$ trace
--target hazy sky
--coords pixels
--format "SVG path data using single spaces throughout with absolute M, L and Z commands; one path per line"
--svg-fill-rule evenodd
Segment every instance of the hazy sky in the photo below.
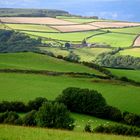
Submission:
M 0 0 L 0 7 L 9 8 L 13 7 L 20 8 L 42 8 L 57 9 L 69 11 L 69 12 L 73 14 L 90 15 L 88 16 L 96 15 L 100 17 L 111 19 L 116 19 L 132 21 L 140 21 L 140 0 Z

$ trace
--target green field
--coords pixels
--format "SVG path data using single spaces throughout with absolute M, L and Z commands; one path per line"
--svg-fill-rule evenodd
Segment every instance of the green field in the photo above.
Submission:
M 106 32 L 108 30 L 112 32 L 124 33 L 133 34 L 140 34 L 140 26 L 136 27 L 131 27 L 125 28 L 111 29 L 104 29 Z
M 117 136 L 112 135 L 98 134 L 92 134 L 81 132 L 76 132 L 66 131 L 50 129 L 37 128 L 33 128 L 25 127 L 16 126 L 0 125 L 0 134 L 1 140 L 94 140 L 92 139 L 97 140 L 140 140 L 140 138 L 131 137 Z
M 89 62 L 93 61 L 96 57 L 97 56 L 102 53 L 104 52 L 108 52 L 112 50 L 109 48 L 91 48 L 85 47 L 83 48 L 79 48 L 71 49 L 72 51 L 80 57 L 80 61 L 85 61 Z M 45 47 L 40 47 L 41 50 L 52 52 L 55 56 L 62 55 L 63 57 L 68 56 L 69 52 L 68 50 L 62 50 L 61 48 Z
M 80 48 L 74 49 L 74 53 L 78 55 L 80 55 L 78 56 L 82 59 L 79 61 L 86 61 L 91 62 L 100 54 L 104 52 L 108 52 L 112 50 L 109 48 L 88 48 L 84 47 L 86 48 Z
M 36 32 L 32 32 L 22 31 L 25 33 L 32 35 L 34 35 L 42 37 L 54 39 L 66 41 L 76 41 L 80 42 L 84 39 L 90 36 L 95 35 L 103 32 L 99 31 L 93 31 L 81 32 L 67 33 L 46 33 Z
M 64 20 L 73 22 L 78 23 L 86 23 L 100 21 L 109 21 L 104 19 L 99 19 L 87 18 L 83 18 L 81 17 L 82 18 L 78 17 L 70 16 L 72 17 L 68 16 L 57 16 L 58 19 L 63 19 Z
M 71 113 L 71 117 L 75 119 L 75 126 L 74 130 L 77 131 L 83 131 L 84 128 L 87 123 L 89 123 L 93 129 L 94 128 L 95 128 L 100 125 L 109 125 L 120 124 L 112 121 L 106 120 L 105 120 L 98 118 L 86 115 L 81 114 Z
M 41 25 L 27 24 L 4 24 L 7 26 L 15 30 L 23 30 L 36 31 L 50 32 L 58 32 L 58 31 L 45 25 Z
M 140 82 L 140 70 L 130 70 L 116 69 L 108 69 L 115 75 L 116 75 L 120 77 L 124 77 L 124 76 L 129 78 L 130 79 Z
M 105 98 L 110 105 L 115 106 L 121 109 L 122 110 L 138 113 L 140 114 L 139 105 L 140 107 L 140 103 L 139 101 L 140 97 L 139 90 L 140 92 L 140 87 L 136 87 L 131 85 L 127 85 L 123 83 L 122 84 L 114 81 L 108 81 L 95 79 L 87 78 L 76 78 L 64 76 L 44 76 L 40 75 L 24 74 L 0 73 L 0 87 L 1 91 L 0 96 L 0 100 L 18 100 L 27 102 L 28 101 L 37 97 L 46 97 L 49 99 L 53 99 L 59 95 L 60 93 L 61 95 L 62 90 L 68 87 L 78 87 L 85 88 L 94 89 L 102 93 Z
M 136 57 L 140 57 L 140 48 L 133 48 L 129 49 L 126 49 L 119 52 L 120 55 L 128 55 Z
M 76 64 L 68 62 L 61 60 L 56 59 L 52 57 L 50 57 L 46 55 L 37 54 L 33 53 L 9 53 L 7 54 L 0 54 L 0 69 L 6 69 L 4 68 L 15 69 L 19 69 L 36 70 L 45 70 L 61 72 L 84 72 L 97 74 L 101 74 L 101 73 L 93 69 L 91 69 L 85 66 L 78 64 Z
M 136 37 L 136 35 L 121 34 L 117 33 L 108 33 L 106 34 L 95 36 L 89 39 L 88 42 L 93 43 L 102 43 L 110 45 L 113 47 L 119 47 L 126 48 L 132 46 L 133 42 L 133 41 Z

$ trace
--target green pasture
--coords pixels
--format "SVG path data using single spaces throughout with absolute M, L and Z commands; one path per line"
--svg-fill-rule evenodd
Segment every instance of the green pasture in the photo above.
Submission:
M 118 76 L 121 77 L 126 77 L 133 80 L 140 82 L 140 70 L 130 70 L 116 69 L 109 69 L 113 74 Z
M 28 52 L 30 53 L 16 53 L 0 54 L 0 69 L 19 69 L 36 70 L 46 70 L 50 71 L 65 72 L 84 72 L 88 73 L 101 74 L 101 73 L 93 69 L 91 69 L 83 65 L 72 63 L 57 59 L 54 58 L 46 55 L 36 54 L 37 53 L 32 53 Z
M 140 48 L 133 48 L 129 49 L 126 49 L 119 52 L 120 55 L 128 55 L 136 57 L 140 57 Z
M 56 140 L 94 140 L 92 139 L 97 140 L 140 140 L 140 138 L 131 137 L 117 136 L 113 135 L 97 134 L 92 134 L 81 132 L 66 131 L 62 130 L 57 130 L 51 129 L 27 127 L 16 126 L 4 125 L 0 125 L 0 139 L 3 140 L 37 140 Z
M 108 30 L 112 32 L 124 33 L 133 34 L 140 34 L 140 26 L 138 26 L 136 27 L 121 28 L 111 29 L 107 28 L 109 29 L 104 29 L 106 32 Z
M 3 73 L 0 73 L 0 91 L 1 89 L 0 96 L 0 100 L 10 100 L 8 101 L 17 100 L 24 101 L 26 102 L 37 97 L 45 97 L 49 99 L 54 99 L 59 95 L 61 94 L 62 90 L 68 87 L 77 87 L 93 89 L 98 91 L 102 93 L 102 94 L 110 105 L 115 106 L 124 111 L 127 111 L 136 113 L 140 114 L 139 105 L 140 107 L 140 101 L 139 103 L 140 97 L 140 93 L 139 95 L 140 87 L 139 87 L 134 86 L 125 84 L 126 83 L 121 83 L 114 81 L 110 81 L 96 79 L 86 78 L 77 78 L 65 76 L 45 76 L 41 75 L 25 74 L 4 73 Z
M 109 33 L 105 34 L 94 36 L 87 41 L 90 43 L 100 43 L 107 44 L 113 47 L 119 47 L 126 48 L 132 46 L 133 42 L 136 37 L 136 35 L 121 34 L 117 33 Z

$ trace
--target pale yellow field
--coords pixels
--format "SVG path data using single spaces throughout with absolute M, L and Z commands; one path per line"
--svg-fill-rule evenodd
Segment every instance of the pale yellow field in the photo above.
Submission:
M 73 22 L 67 21 L 66 21 L 54 18 L 47 17 L 39 18 L 41 17 L 37 18 L 39 17 L 34 18 L 30 17 L 0 17 L 0 19 L 2 22 L 9 23 L 21 23 L 36 24 L 40 24 L 55 25 L 69 25 L 78 24 Z
M 138 36 L 134 43 L 134 46 L 140 46 L 140 36 Z
M 133 26 L 131 27 L 136 26 L 140 26 L 140 23 L 136 23 L 122 22 L 92 22 L 94 23 L 90 23 L 89 25 L 96 26 L 102 28 L 114 28 L 112 27 L 118 28 L 129 27 Z
M 97 27 L 89 25 L 83 24 L 85 25 L 76 25 L 62 26 L 50 26 L 56 29 L 61 31 L 62 32 L 71 32 L 78 31 L 82 31 L 95 30 L 100 28 L 98 27 Z

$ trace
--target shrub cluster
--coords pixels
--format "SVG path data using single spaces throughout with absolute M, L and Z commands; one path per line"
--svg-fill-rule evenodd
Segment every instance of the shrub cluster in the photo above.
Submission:
M 0 116 L 0 123 L 12 124 L 16 124 L 18 122 L 19 116 L 16 112 L 14 112 L 10 111 L 10 112 L 1 113 Z
M 127 123 L 125 124 L 136 126 L 140 128 L 140 115 L 134 114 L 135 113 L 124 112 L 123 115 L 123 119 L 124 123 Z
M 139 129 L 135 127 L 130 127 L 122 125 L 112 125 L 106 126 L 101 125 L 97 127 L 93 130 L 93 132 L 100 133 L 104 133 L 118 135 L 134 136 L 136 136 L 140 137 L 140 129 Z
M 101 94 L 96 91 L 87 89 L 73 88 L 68 88 L 64 90 L 62 94 L 58 97 L 57 97 L 56 101 L 63 103 L 67 106 L 69 110 L 73 112 L 82 113 L 90 115 L 93 115 L 97 117 L 101 117 L 103 113 L 104 106 L 106 106 L 107 105 L 105 100 L 102 96 Z
M 47 99 L 42 97 L 39 97 L 34 100 L 29 101 L 27 104 L 23 103 L 24 102 L 14 101 L 10 102 L 6 101 L 1 102 L 0 105 L 0 112 L 13 111 L 18 112 L 20 113 L 21 111 L 21 113 L 26 112 L 33 110 L 37 110 L 41 107 L 44 102 L 47 102 Z
M 39 109 L 37 112 L 37 110 L 33 110 L 29 112 L 23 117 L 19 117 L 19 115 L 15 112 L 11 112 L 13 111 L 7 112 L 9 111 L 0 114 L 0 123 L 9 124 L 19 125 L 28 126 L 35 126 L 51 128 L 59 128 L 64 129 L 73 130 L 74 126 L 74 119 L 70 117 L 70 113 L 67 109 L 65 105 L 61 103 L 49 102 L 43 102 L 43 103 Z

